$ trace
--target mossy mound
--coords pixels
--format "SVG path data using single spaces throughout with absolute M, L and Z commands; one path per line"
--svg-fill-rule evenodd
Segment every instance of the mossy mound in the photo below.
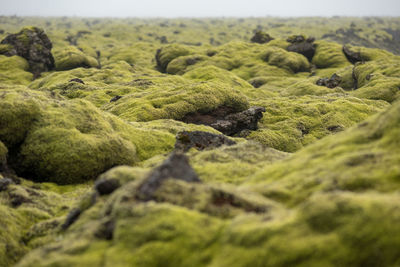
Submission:
M 154 193 L 152 201 L 140 201 L 136 196 L 140 187 L 147 175 L 145 169 L 119 167 L 108 172 L 105 177 L 120 178 L 122 186 L 109 196 L 102 197 L 93 205 L 82 213 L 76 222 L 65 232 L 64 239 L 48 244 L 29 253 L 17 266 L 46 266 L 50 265 L 67 266 L 73 265 L 134 266 L 165 264 L 169 266 L 250 266 L 280 266 L 297 265 L 334 266 L 375 265 L 392 266 L 397 264 L 400 228 L 397 222 L 400 218 L 399 205 L 399 148 L 398 143 L 400 105 L 396 102 L 392 107 L 365 122 L 338 135 L 326 138 L 284 160 L 268 165 L 254 175 L 245 185 L 240 187 L 186 182 L 170 178 L 161 184 Z M 247 151 L 249 146 L 235 146 L 240 151 Z M 212 151 L 197 152 L 207 157 Z M 220 149 L 236 149 L 232 146 Z M 155 249 L 164 253 L 154 253 Z
M 173 60 L 181 56 L 185 56 L 191 54 L 191 50 L 184 46 L 176 44 L 172 44 L 174 45 L 169 45 L 157 50 L 156 56 L 157 66 L 158 67 L 160 71 L 165 72 L 167 71 L 168 64 Z
M 7 57 L 0 54 L 0 83 L 9 84 L 22 85 L 26 85 L 30 83 L 33 78 L 33 73 L 28 72 L 29 68 L 29 64 L 24 58 L 17 56 Z
M 11 163 L 19 174 L 39 180 L 47 180 L 63 184 L 83 181 L 94 178 L 100 173 L 116 165 L 125 164 L 131 164 L 149 157 L 162 151 L 166 152 L 173 148 L 174 135 L 151 129 L 151 135 L 147 131 L 132 126 L 115 117 L 102 112 L 86 101 L 81 100 L 67 101 L 58 96 L 33 91 L 26 89 L 15 89 L 13 90 L 2 90 L 3 98 L 1 105 L 1 125 L 0 140 L 7 146 L 14 156 L 11 159 Z
M 25 254 L 30 250 L 50 242 L 56 239 L 52 235 L 61 222 L 62 218 L 58 218 L 67 212 L 69 208 L 73 207 L 82 194 L 88 191 L 89 187 L 85 185 L 60 187 L 53 184 L 35 184 L 29 181 L 24 180 L 20 180 L 21 184 L 10 184 L 6 190 L 0 192 L 0 206 L 1 214 L 0 223 L 2 230 L 0 233 L 0 266 L 12 266 Z M 55 187 L 58 191 L 54 191 Z
M 64 70 L 68 70 L 81 67 L 86 68 L 99 67 L 98 61 L 94 58 L 90 56 L 84 54 L 84 53 L 74 46 L 70 46 L 66 48 L 61 50 L 56 50 L 54 53 L 55 62 L 55 66 L 56 70 L 60 71 Z
M 398 168 L 399 156 L 398 135 L 400 127 L 399 115 L 400 111 L 400 103 L 396 102 L 385 111 L 344 132 L 326 138 L 302 150 L 286 161 L 267 167 L 255 174 L 253 181 L 263 194 L 267 196 L 277 191 L 287 191 L 290 187 L 290 195 L 287 195 L 289 202 L 293 204 L 303 200 L 316 191 L 327 191 L 338 190 L 358 192 L 372 191 L 385 192 L 398 190 L 400 184 L 398 179 L 400 169 Z
M 105 106 L 104 109 L 122 118 L 132 121 L 147 121 L 159 119 L 181 119 L 188 113 L 200 112 L 205 113 L 216 109 L 221 106 L 229 107 L 236 111 L 241 111 L 249 107 L 246 97 L 237 90 L 231 88 L 220 82 L 206 82 L 190 83 L 182 79 L 180 79 L 184 85 L 174 85 L 170 87 L 156 87 L 155 90 L 149 91 L 144 95 L 140 92 L 127 95 L 118 101 Z
M 283 49 L 276 47 L 269 47 L 266 51 L 263 57 L 266 62 L 271 65 L 277 66 L 291 71 L 294 73 L 301 72 L 306 72 L 310 70 L 310 65 L 308 61 L 304 56 L 294 52 L 288 52 Z
M 293 152 L 326 136 L 332 134 L 342 131 L 378 112 L 383 110 L 389 106 L 383 101 L 377 101 L 361 100 L 357 98 L 331 94 L 319 97 L 315 96 L 291 97 L 278 97 L 256 102 L 256 104 L 266 107 L 266 111 L 259 124 L 259 129 L 251 133 L 248 137 L 271 147 L 282 151 Z

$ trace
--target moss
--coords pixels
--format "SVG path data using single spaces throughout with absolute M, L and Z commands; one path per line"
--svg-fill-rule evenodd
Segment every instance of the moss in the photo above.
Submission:
M 158 50 L 156 55 L 157 65 L 160 70 L 164 72 L 166 71 L 169 63 L 176 58 L 180 57 L 181 56 L 186 56 L 190 54 L 191 54 L 191 52 L 188 48 L 181 45 L 175 44 L 171 44 L 173 45 L 168 45 Z
M 54 228 L 58 226 L 59 220 L 55 217 L 64 215 L 70 207 L 79 199 L 79 196 L 88 189 L 84 187 L 76 187 L 71 191 L 67 193 L 61 194 L 39 189 L 40 185 L 22 179 L 21 185 L 10 185 L 7 191 L 0 192 L 0 208 L 2 215 L 0 219 L 0 224 L 3 230 L 0 233 L 0 266 L 12 266 L 26 253 L 32 249 L 55 240 Z M 17 207 L 12 206 L 13 201 L 15 201 L 15 197 L 24 197 L 27 201 L 23 202 Z
M 94 67 L 98 67 L 99 65 L 96 59 L 90 56 L 86 55 L 81 51 L 77 48 L 73 46 L 70 46 L 62 50 L 55 51 L 54 54 L 56 69 L 56 70 L 60 71 L 63 70 L 67 70 L 81 67 L 88 68 Z
M 376 115 L 367 121 L 336 135 L 322 140 L 304 149 L 285 162 L 275 164 L 257 173 L 253 181 L 258 183 L 256 187 L 268 194 L 269 185 L 273 185 L 274 181 L 279 180 L 279 187 L 292 189 L 291 203 L 296 203 L 307 197 L 316 190 L 342 190 L 357 191 L 374 190 L 382 192 L 397 190 L 399 170 L 397 166 L 398 158 L 397 136 L 399 129 L 398 113 L 400 112 L 400 103 L 396 103 L 385 111 Z M 264 187 L 260 187 L 260 182 L 266 183 Z
M 141 98 L 136 97 L 140 94 L 132 94 L 121 99 L 117 102 L 108 104 L 104 109 L 122 118 L 132 121 L 147 121 L 159 119 L 182 119 L 186 114 L 196 112 L 206 112 L 211 111 L 220 106 L 224 106 L 231 107 L 235 110 L 240 111 L 245 109 L 249 106 L 247 100 L 240 92 L 229 87 L 220 82 L 199 82 L 190 84 L 178 86 L 170 88 L 166 87 L 155 90 L 147 93 L 145 97 Z
M 330 42 L 322 41 L 316 41 L 316 51 L 312 61 L 312 63 L 316 65 L 317 68 L 327 68 L 342 67 L 350 64 L 344 54 L 342 50 L 342 46 L 339 44 Z
M 170 74 L 182 74 L 186 72 L 186 69 L 195 67 L 194 65 L 199 62 L 203 61 L 208 57 L 201 55 L 189 55 L 187 56 L 180 56 L 170 61 L 166 69 L 166 72 Z
M 267 109 L 259 124 L 259 130 L 253 132 L 247 137 L 279 150 L 289 152 L 293 152 L 326 136 L 343 130 L 357 123 L 362 121 L 371 115 L 381 111 L 389 105 L 382 101 L 376 101 L 360 100 L 359 98 L 330 95 L 318 97 L 317 96 L 287 97 L 272 98 L 268 100 L 258 101 L 255 104 L 263 106 Z
M 293 73 L 302 72 L 306 72 L 310 70 L 310 65 L 306 58 L 302 55 L 292 52 L 288 52 L 283 49 L 276 47 L 267 48 L 263 58 L 268 64 L 276 66 L 292 71 Z
M 191 153 L 191 163 L 202 181 L 209 182 L 240 184 L 258 169 L 275 161 L 281 160 L 288 156 L 288 154 L 263 146 L 255 142 L 250 141 L 227 147 L 223 147 L 209 151 Z
M 68 102 L 50 97 L 45 94 L 27 90 L 19 91 L 3 91 L 6 101 L 2 101 L 1 124 L 4 125 L 0 136 L 2 141 L 10 148 L 18 152 L 12 160 L 17 167 L 18 173 L 23 174 L 36 179 L 53 181 L 61 184 L 72 183 L 94 178 L 102 172 L 116 165 L 127 164 L 133 164 L 139 160 L 143 160 L 159 153 L 165 153 L 173 148 L 174 138 L 172 134 L 156 130 L 147 130 L 133 127 L 115 117 L 103 113 L 87 101 L 79 100 Z
M 26 85 L 30 83 L 33 78 L 33 74 L 28 72 L 29 66 L 28 62 L 24 58 L 17 56 L 7 57 L 0 54 L 0 83 L 9 84 L 22 85 Z

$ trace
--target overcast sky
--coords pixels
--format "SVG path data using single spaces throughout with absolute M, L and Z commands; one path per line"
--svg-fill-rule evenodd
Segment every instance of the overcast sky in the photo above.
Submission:
M 246 17 L 251 16 L 330 16 L 336 15 L 347 16 L 400 16 L 400 0 L 283 0 L 246 0 L 242 1 L 234 0 L 126 0 L 0 0 L 0 15 L 12 15 L 29 16 L 33 15 L 42 16 L 80 16 L 103 17 L 189 17 L 234 16 Z

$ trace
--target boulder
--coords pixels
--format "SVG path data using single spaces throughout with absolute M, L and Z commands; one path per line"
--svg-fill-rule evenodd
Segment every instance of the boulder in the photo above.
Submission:
M 294 35 L 296 36 L 292 36 L 287 39 L 287 42 L 292 43 L 286 49 L 290 52 L 295 52 L 303 55 L 307 58 L 309 62 L 311 62 L 314 55 L 315 54 L 316 46 L 314 43 L 315 39 L 312 37 L 310 37 L 306 39 L 304 36 L 300 35 Z
M 254 35 L 251 39 L 251 42 L 256 43 L 262 44 L 270 42 L 270 41 L 275 39 L 270 36 L 270 35 L 262 31 L 258 30 L 257 30 Z
M 7 56 L 13 56 L 17 55 L 23 57 L 28 61 L 30 70 L 34 75 L 35 78 L 40 76 L 40 73 L 54 69 L 55 65 L 53 56 L 51 52 L 52 44 L 48 37 L 42 29 L 35 27 L 25 27 L 19 32 L 15 34 L 10 34 L 3 40 L 1 42 L 2 45 L 6 45 L 6 49 L 1 49 L 0 53 L 1 53 Z

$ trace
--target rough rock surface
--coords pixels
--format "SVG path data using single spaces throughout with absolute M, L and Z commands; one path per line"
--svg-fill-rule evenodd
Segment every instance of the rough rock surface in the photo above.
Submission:
M 106 195 L 111 193 L 121 186 L 118 180 L 114 179 L 101 179 L 96 181 L 94 186 L 97 192 L 101 195 Z
M 151 172 L 151 173 L 139 187 L 137 197 L 141 200 L 147 201 L 152 199 L 154 193 L 160 186 L 164 181 L 170 178 L 181 180 L 188 182 L 200 182 L 200 180 L 195 172 L 191 166 L 190 166 L 188 158 L 184 154 L 176 153 L 172 153 L 167 160 L 166 160 L 158 167 Z
M 51 52 L 52 46 L 51 42 L 43 30 L 36 27 L 28 27 L 22 29 L 19 33 L 13 34 L 8 35 L 5 39 L 1 41 L 1 44 L 9 45 L 9 50 L 4 53 L 5 55 L 10 56 L 18 55 L 26 59 L 29 64 L 30 70 L 34 75 L 35 77 L 39 77 L 41 72 L 52 70 L 55 66 L 53 56 Z
M 315 54 L 316 46 L 314 43 L 315 39 L 311 37 L 307 38 L 307 40 L 304 36 L 300 35 L 296 35 L 298 36 L 293 36 L 288 38 L 287 41 L 292 44 L 290 44 L 287 48 L 287 50 L 291 52 L 295 52 L 303 55 L 311 62 L 314 55 Z
M 329 78 L 322 78 L 318 80 L 317 80 L 316 84 L 320 86 L 325 86 L 329 88 L 334 88 L 340 85 L 340 83 L 342 79 L 339 75 L 335 74 L 334 74 Z
M 343 52 L 348 60 L 353 64 L 357 63 L 358 62 L 362 62 L 363 60 L 362 56 L 361 56 L 360 52 L 356 52 L 351 50 L 348 46 L 344 45 L 342 49 Z
M 239 133 L 244 130 L 257 130 L 258 126 L 257 125 L 258 121 L 263 117 L 262 113 L 265 112 L 265 107 L 260 107 L 255 106 L 241 112 L 236 113 L 232 113 L 230 109 L 226 107 L 222 107 L 206 114 L 196 113 L 189 114 L 184 117 L 183 121 L 187 123 L 202 124 L 208 125 L 221 132 L 227 135 L 233 135 Z
M 254 35 L 251 39 L 251 42 L 256 43 L 262 44 L 267 43 L 275 39 L 270 36 L 270 35 L 262 31 L 258 30 L 257 30 Z
M 222 146 L 223 145 L 233 145 L 237 143 L 223 135 L 200 131 L 194 131 L 192 132 L 184 131 L 178 133 L 176 137 L 175 150 L 186 152 L 191 148 L 194 148 L 198 150 L 210 149 Z

